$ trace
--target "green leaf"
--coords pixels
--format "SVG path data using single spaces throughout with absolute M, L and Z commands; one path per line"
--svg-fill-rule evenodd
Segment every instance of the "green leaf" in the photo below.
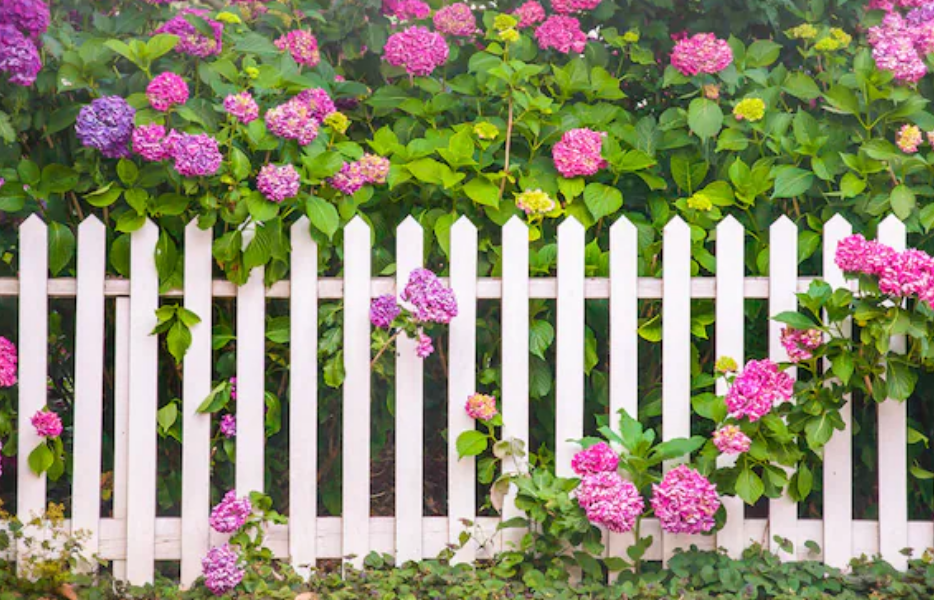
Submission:
M 653 448 L 651 455 L 653 460 L 658 462 L 671 459 L 678 458 L 689 455 L 699 449 L 707 440 L 702 436 L 694 436 L 690 438 L 676 438 L 659 444 Z
M 529 331 L 529 336 L 530 352 L 545 361 L 544 352 L 551 346 L 555 338 L 555 330 L 549 322 L 541 320 L 535 320 L 532 324 Z
M 250 193 L 246 200 L 248 209 L 251 216 L 255 221 L 264 222 L 274 219 L 279 214 L 279 205 L 266 199 L 260 192 L 255 191 Z
M 310 196 L 306 203 L 306 214 L 314 227 L 326 235 L 331 240 L 340 226 L 340 217 L 335 206 L 329 202 L 321 198 L 314 196 Z
M 844 385 L 848 384 L 853 374 L 855 368 L 853 357 L 850 353 L 847 352 L 836 356 L 832 360 L 832 371 L 835 376 L 839 378 Z
M 230 400 L 230 382 L 224 381 L 213 388 L 213 389 L 197 409 L 197 413 L 215 413 L 225 408 Z
M 487 449 L 488 441 L 488 437 L 484 434 L 475 430 L 469 430 L 461 433 L 456 440 L 456 446 L 459 458 L 473 456 L 477 456 Z
M 917 204 L 916 198 L 914 192 L 907 185 L 898 185 L 892 190 L 890 198 L 891 207 L 895 215 L 900 219 L 905 220 L 911 215 Z
M 42 173 L 42 185 L 48 189 L 51 193 L 64 193 L 72 190 L 78 183 L 79 177 L 76 171 L 69 167 L 58 164 L 51 164 L 43 168 Z
M 189 328 L 180 321 L 176 321 L 170 329 L 167 336 L 167 347 L 177 364 L 181 363 L 192 341 L 192 337 Z
M 38 165 L 34 162 L 28 159 L 22 159 L 17 166 L 17 171 L 22 182 L 31 186 L 35 186 L 39 184 L 40 180 L 40 171 Z
M 440 185 L 443 181 L 442 176 L 443 169 L 449 169 L 439 161 L 429 158 L 423 158 L 407 164 L 406 167 L 419 181 Z
M 637 330 L 640 337 L 650 342 L 656 343 L 661 341 L 662 332 L 661 315 L 657 313 L 656 315 L 642 323 Z
M 792 72 L 786 79 L 782 87 L 784 91 L 801 100 L 808 101 L 812 100 L 820 96 L 821 92 L 814 80 L 808 75 L 802 72 Z
M 750 45 L 746 51 L 746 67 L 750 68 L 767 67 L 776 61 L 779 57 L 782 46 L 769 40 L 757 40 Z
M 176 46 L 179 40 L 179 36 L 168 34 L 157 34 L 150 38 L 146 44 L 146 53 L 148 60 L 153 61 L 166 54 Z
M 49 268 L 53 276 L 57 276 L 70 262 L 75 252 L 76 243 L 74 234 L 68 226 L 58 222 L 54 221 L 49 224 L 48 234 L 49 252 L 48 260 Z
M 917 382 L 918 376 L 917 372 L 913 369 L 909 365 L 894 357 L 890 357 L 887 362 L 886 377 L 887 394 L 888 398 L 901 401 L 909 398 L 914 390 Z
M 129 186 L 133 184 L 137 179 L 139 174 L 139 170 L 136 164 L 129 160 L 125 159 L 120 159 L 116 168 L 118 176 L 124 185 Z
M 28 463 L 33 473 L 39 475 L 49 470 L 54 461 L 54 455 L 44 440 L 32 450 L 28 457 Z
M 735 490 L 738 496 L 741 498 L 749 505 L 755 504 L 765 491 L 765 487 L 760 477 L 747 466 L 747 467 L 739 472 L 735 484 Z
M 809 447 L 816 452 L 826 444 L 831 438 L 834 432 L 833 421 L 829 413 L 825 413 L 808 420 L 805 425 L 805 430 L 807 442 Z
M 778 322 L 784 323 L 789 325 L 793 328 L 802 330 L 813 329 L 818 329 L 820 326 L 807 316 L 797 312 L 790 311 L 786 311 L 774 316 L 772 319 Z
M 584 190 L 584 202 L 596 221 L 606 216 L 616 213 L 623 206 L 623 197 L 621 192 L 616 188 L 600 183 L 593 182 L 587 185 Z
M 812 172 L 796 167 L 786 167 L 778 171 L 775 178 L 775 187 L 772 198 L 793 198 L 801 195 L 808 191 L 813 183 L 814 177 Z
M 95 191 L 85 195 L 85 200 L 94 207 L 100 208 L 110 206 L 119 198 L 123 191 L 123 188 L 114 185 L 114 182 L 110 182 L 105 186 Z
M 157 411 L 157 421 L 163 434 L 167 433 L 170 428 L 174 425 L 177 420 L 178 414 L 178 406 L 175 402 L 171 402 Z
M 466 195 L 477 204 L 499 208 L 500 202 L 498 187 L 483 177 L 476 177 L 463 186 L 463 190 Z
M 824 109 L 829 111 L 843 114 L 858 115 L 860 111 L 860 104 L 854 92 L 848 88 L 839 84 L 835 84 L 824 95 L 825 102 Z
M 696 98 L 689 104 L 688 115 L 688 124 L 690 128 L 696 135 L 702 139 L 706 139 L 717 135 L 721 130 L 723 123 L 724 115 L 718 104 L 705 98 Z
M 558 187 L 561 193 L 565 198 L 569 202 L 582 194 L 585 188 L 585 180 L 581 177 L 568 178 L 560 177 L 558 180 Z
M 247 178 L 251 171 L 251 164 L 249 159 L 243 151 L 236 147 L 231 150 L 230 165 L 230 174 L 236 181 L 241 181 Z

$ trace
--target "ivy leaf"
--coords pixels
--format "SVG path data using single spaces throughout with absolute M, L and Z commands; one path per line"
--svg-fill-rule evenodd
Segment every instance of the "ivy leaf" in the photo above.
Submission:
M 30 468 L 37 476 L 49 470 L 55 460 L 53 454 L 45 442 L 42 442 L 29 454 L 28 461 Z
M 461 433 L 456 440 L 456 446 L 459 458 L 477 456 L 487 449 L 488 441 L 488 437 L 484 434 L 475 430 L 469 430 Z
M 692 132 L 702 139 L 706 139 L 716 136 L 721 130 L 723 123 L 724 115 L 718 104 L 705 98 L 696 98 L 689 104 L 688 115 L 688 124 Z

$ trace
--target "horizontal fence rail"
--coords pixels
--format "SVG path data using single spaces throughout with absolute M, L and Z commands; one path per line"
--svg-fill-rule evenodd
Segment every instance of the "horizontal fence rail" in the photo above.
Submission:
M 457 434 L 476 426 L 463 413 L 464 399 L 476 390 L 478 300 L 501 300 L 504 436 L 529 440 L 529 300 L 556 299 L 556 428 L 559 440 L 582 437 L 584 425 L 585 300 L 610 300 L 610 409 L 638 412 L 638 299 L 661 300 L 663 313 L 662 436 L 667 439 L 691 434 L 690 350 L 691 298 L 716 300 L 716 354 L 748 359 L 742 327 L 735 324 L 746 299 L 768 300 L 769 314 L 796 309 L 795 292 L 805 291 L 815 278 L 798 276 L 797 226 L 784 216 L 772 226 L 768 277 L 744 276 L 744 229 L 730 216 L 717 226 L 717 277 L 690 277 L 691 229 L 677 217 L 664 229 L 662 279 L 637 276 L 638 236 L 634 225 L 622 218 L 611 227 L 609 278 L 585 278 L 585 231 L 573 218 L 558 227 L 557 277 L 530 278 L 528 227 L 515 217 L 503 227 L 502 278 L 477 277 L 477 228 L 464 217 L 451 228 L 449 283 L 456 292 L 460 311 L 448 330 L 448 517 L 424 517 L 422 364 L 413 356 L 413 341 L 400 338 L 396 360 L 396 395 L 409 401 L 396 412 L 395 517 L 370 517 L 370 424 L 371 390 L 369 298 L 399 291 L 411 270 L 422 265 L 422 227 L 410 217 L 398 228 L 397 277 L 372 277 L 371 232 L 366 222 L 357 217 L 344 230 L 343 277 L 317 277 L 318 249 L 303 218 L 292 227 L 293 260 L 290 278 L 264 289 L 262 269 L 256 269 L 243 287 L 212 279 L 211 233 L 189 223 L 184 240 L 185 287 L 160 294 L 154 256 L 159 231 L 151 221 L 131 235 L 132 279 L 105 279 L 105 230 L 93 216 L 79 227 L 77 278 L 48 278 L 47 227 L 35 214 L 21 226 L 20 277 L 0 279 L 0 296 L 15 297 L 29 310 L 20 310 L 20 341 L 18 514 L 22 519 L 44 511 L 46 480 L 31 473 L 25 460 L 36 440 L 28 418 L 46 403 L 48 299 L 77 298 L 77 319 L 73 517 L 67 524 L 91 532 L 87 553 L 113 562 L 115 576 L 137 584 L 152 581 L 156 560 L 181 561 L 181 581 L 187 585 L 200 575 L 200 559 L 211 545 L 224 541 L 209 528 L 211 415 L 196 412 L 212 385 L 211 302 L 217 298 L 236 298 L 238 413 L 236 487 L 240 494 L 263 489 L 265 440 L 263 429 L 266 298 L 290 299 L 291 407 L 289 525 L 271 527 L 269 543 L 274 553 L 301 568 L 321 559 L 343 559 L 359 566 L 368 551 L 393 553 L 399 561 L 431 557 L 459 540 L 466 520 L 474 520 L 480 533 L 454 557 L 457 562 L 489 557 L 520 539 L 521 531 L 495 531 L 499 518 L 477 517 L 476 466 L 473 459 L 457 461 Z M 875 553 L 904 568 L 902 549 L 934 546 L 934 523 L 907 520 L 907 405 L 889 401 L 879 405 L 879 521 L 853 520 L 852 430 L 837 432 L 825 451 L 824 498 L 834 506 L 823 520 L 799 519 L 796 505 L 786 497 L 770 501 L 769 519 L 746 519 L 741 501 L 727 501 L 728 524 L 715 536 L 661 535 L 657 521 L 649 520 L 644 530 L 656 538 L 647 558 L 666 559 L 679 547 L 722 548 L 734 556 L 754 542 L 780 550 L 773 537 L 792 540 L 797 558 L 822 560 L 842 568 L 850 558 Z M 192 342 L 183 364 L 182 517 L 159 517 L 155 502 L 158 339 L 151 335 L 160 298 L 179 298 L 203 320 L 192 328 Z M 323 300 L 343 300 L 343 415 L 343 461 L 341 517 L 317 517 L 318 324 L 316 307 Z M 116 297 L 115 344 L 114 517 L 100 514 L 101 427 L 104 299 Z M 839 215 L 825 225 L 824 278 L 838 285 L 843 282 L 831 259 L 835 246 L 851 229 Z M 889 216 L 880 227 L 880 238 L 895 247 L 905 247 L 905 225 Z M 769 356 L 776 361 L 787 359 L 779 342 L 780 324 L 769 322 Z M 607 556 L 624 556 L 632 537 L 607 535 Z M 557 473 L 569 475 L 573 445 L 557 445 Z M 504 519 L 519 515 L 507 498 Z M 813 554 L 806 541 L 816 541 L 821 550 Z

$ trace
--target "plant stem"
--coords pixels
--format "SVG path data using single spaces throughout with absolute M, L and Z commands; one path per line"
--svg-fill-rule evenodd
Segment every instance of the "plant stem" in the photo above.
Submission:
M 370 367 L 372 368 L 383 354 L 399 335 L 403 333 L 403 329 L 399 329 L 397 332 L 392 335 L 378 352 L 371 362 Z
M 514 108 L 512 95 L 510 93 L 508 101 L 508 111 L 507 126 L 505 146 L 504 175 L 500 183 L 499 198 L 501 199 L 503 195 L 510 166 L 511 140 L 513 125 L 513 114 Z

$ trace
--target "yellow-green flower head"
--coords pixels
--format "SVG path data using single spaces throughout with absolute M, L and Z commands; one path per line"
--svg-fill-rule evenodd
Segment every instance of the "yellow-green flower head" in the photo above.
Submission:
M 474 134 L 480 139 L 485 140 L 493 140 L 500 134 L 499 129 L 493 124 L 483 121 L 485 122 L 479 122 L 474 125 L 473 130 Z
M 637 43 L 640 39 L 640 32 L 636 29 L 632 29 L 623 34 L 622 40 L 627 43 Z
M 498 32 L 498 36 L 502 41 L 507 42 L 515 42 L 520 38 L 520 34 L 517 30 L 513 28 L 509 28 Z
M 324 120 L 324 124 L 328 126 L 333 130 L 341 134 L 345 133 L 349 126 L 350 122 L 349 118 L 347 116 L 340 112 L 335 111 L 327 115 Z
M 805 23 L 785 31 L 789 38 L 809 40 L 814 39 L 818 33 L 817 29 L 812 25 L 808 23 Z
M 698 192 L 687 199 L 687 206 L 692 209 L 703 211 L 709 211 L 713 208 L 713 204 L 708 196 L 700 192 Z
M 516 206 L 528 215 L 543 215 L 552 211 L 556 205 L 555 201 L 544 191 L 538 189 L 536 190 L 528 190 L 521 193 L 516 196 Z
M 736 372 L 738 369 L 738 364 L 733 358 L 726 356 L 723 357 L 721 357 L 716 361 L 715 366 L 716 371 L 722 373 L 727 373 Z
M 832 52 L 844 48 L 850 44 L 852 37 L 840 28 L 833 28 L 829 30 L 829 35 L 820 40 L 815 44 L 814 48 L 819 51 L 828 52 Z
M 500 14 L 495 17 L 493 27 L 500 32 L 510 29 L 514 29 L 518 24 L 518 20 L 513 16 L 506 14 Z
M 242 22 L 239 16 L 229 12 L 224 11 L 217 14 L 216 19 L 223 22 L 231 24 L 241 24 Z
M 764 101 L 758 98 L 745 98 L 738 103 L 733 109 L 733 113 L 737 120 L 747 120 L 753 122 L 761 120 L 764 116 L 766 107 Z
M 258 68 L 254 67 L 246 67 L 244 70 L 245 74 L 251 79 L 255 79 L 259 76 L 259 72 Z

